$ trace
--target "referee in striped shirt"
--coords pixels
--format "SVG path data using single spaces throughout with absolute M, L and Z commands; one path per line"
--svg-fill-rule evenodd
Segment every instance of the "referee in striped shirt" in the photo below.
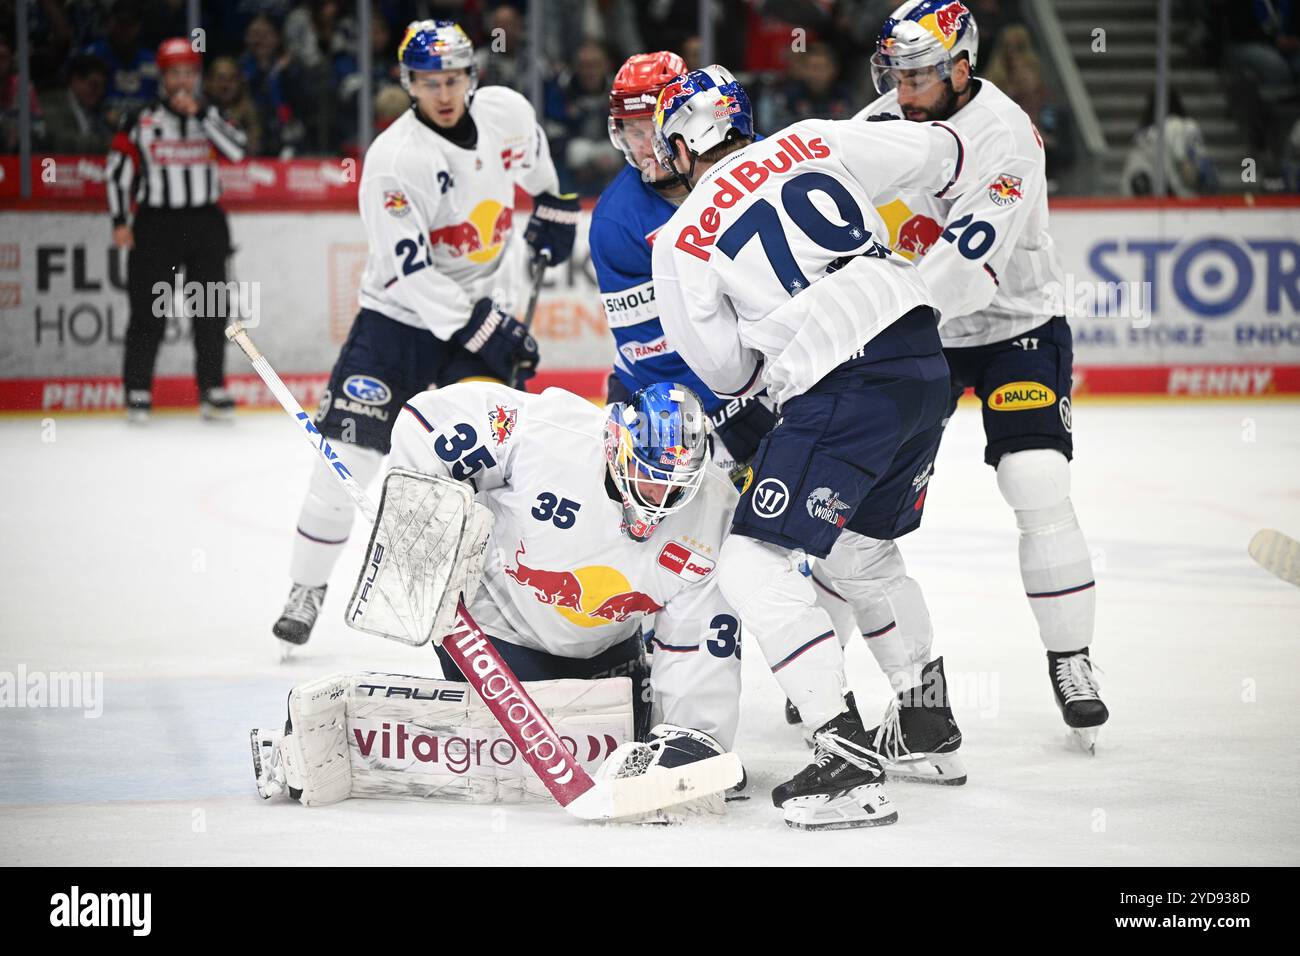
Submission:
M 231 245 L 226 213 L 216 204 L 220 194 L 216 152 L 235 162 L 244 158 L 245 136 L 196 95 L 203 58 L 184 37 L 164 40 L 156 56 L 160 74 L 160 99 L 126 116 L 112 143 L 107 164 L 107 191 L 115 245 L 129 250 L 127 279 L 130 313 L 125 345 L 124 378 L 129 421 L 146 422 L 151 409 L 154 368 L 173 299 L 161 299 L 153 289 L 159 281 L 174 287 L 176 273 L 183 269 L 185 283 L 203 283 L 203 302 L 210 301 L 207 283 L 224 283 Z M 234 402 L 225 388 L 224 368 L 226 315 L 204 316 L 202 306 L 192 319 L 200 406 L 204 419 L 227 419 L 233 415 Z M 229 302 L 233 295 L 215 299 Z

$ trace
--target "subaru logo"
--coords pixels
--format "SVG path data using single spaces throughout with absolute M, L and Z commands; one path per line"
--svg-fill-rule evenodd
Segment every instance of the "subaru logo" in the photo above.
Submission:
M 352 375 L 343 383 L 343 392 L 348 398 L 364 404 L 378 406 L 386 405 L 391 399 L 391 391 L 385 383 L 375 378 L 364 375 Z

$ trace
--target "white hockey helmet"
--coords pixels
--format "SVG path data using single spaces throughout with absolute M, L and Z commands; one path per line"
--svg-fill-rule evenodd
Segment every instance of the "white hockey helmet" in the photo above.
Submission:
M 909 0 L 893 11 L 883 25 L 870 63 L 873 82 L 878 92 L 885 94 L 897 85 L 899 72 L 935 69 L 939 80 L 948 80 L 961 53 L 967 56 L 972 72 L 976 66 L 978 50 L 978 31 L 973 12 L 959 0 Z
M 693 170 L 695 158 L 725 141 L 733 133 L 750 140 L 754 135 L 752 108 L 745 89 L 726 68 L 716 64 L 680 75 L 668 83 L 659 93 L 654 114 L 655 137 L 654 144 L 656 156 L 663 167 L 679 176 L 684 174 L 676 168 L 674 142 L 680 138 L 691 155 Z
M 465 69 L 469 79 L 469 88 L 466 97 L 466 107 L 470 104 L 476 91 L 478 79 L 473 43 L 463 29 L 452 20 L 423 20 L 410 22 L 398 48 L 401 86 L 410 94 L 412 72 L 423 72 Z

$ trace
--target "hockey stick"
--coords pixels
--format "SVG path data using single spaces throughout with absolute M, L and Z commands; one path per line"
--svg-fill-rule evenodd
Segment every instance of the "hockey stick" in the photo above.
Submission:
M 526 332 L 531 333 L 531 327 L 539 297 L 540 291 L 546 270 L 550 264 L 550 253 L 544 250 L 539 256 L 532 268 L 533 272 L 530 294 L 522 323 Z M 517 361 L 512 365 L 509 387 L 517 388 L 519 365 Z
M 1256 533 L 1249 544 L 1248 553 L 1262 567 L 1284 581 L 1293 585 L 1300 586 L 1300 542 L 1276 530 L 1266 529 Z
M 547 718 L 470 615 L 462 595 L 457 604 L 457 628 L 449 635 L 432 635 L 433 640 L 448 654 L 555 800 L 571 814 L 584 820 L 604 820 L 649 812 L 736 786 L 743 775 L 738 757 L 729 753 L 658 773 L 596 781 L 582 767 L 565 746 Z M 226 337 L 240 346 L 281 406 L 303 429 L 303 433 L 371 524 L 377 512 L 372 502 L 240 324 L 236 322 L 226 328 Z

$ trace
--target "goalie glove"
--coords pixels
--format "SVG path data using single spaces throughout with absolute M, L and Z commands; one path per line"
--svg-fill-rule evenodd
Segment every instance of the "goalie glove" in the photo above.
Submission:
M 531 249 L 535 260 L 547 260 L 549 265 L 559 265 L 571 256 L 581 207 L 575 193 L 558 196 L 544 193 L 534 197 L 534 209 L 525 230 L 524 238 Z
M 464 327 L 452 335 L 451 342 L 480 357 L 495 376 L 513 387 L 522 389 L 525 382 L 535 374 L 539 358 L 538 345 L 526 327 L 505 312 L 491 299 L 484 297 L 476 303 L 468 321 Z

